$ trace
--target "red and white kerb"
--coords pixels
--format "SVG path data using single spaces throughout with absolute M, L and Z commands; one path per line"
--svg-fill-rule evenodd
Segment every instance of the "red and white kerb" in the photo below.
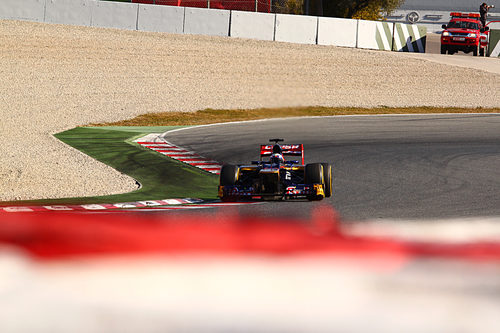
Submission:
M 153 133 L 141 138 L 135 140 L 136 143 L 142 146 L 179 161 L 193 166 L 214 174 L 220 174 L 221 165 L 218 162 L 209 160 L 195 153 L 174 145 L 160 137 L 160 134 Z

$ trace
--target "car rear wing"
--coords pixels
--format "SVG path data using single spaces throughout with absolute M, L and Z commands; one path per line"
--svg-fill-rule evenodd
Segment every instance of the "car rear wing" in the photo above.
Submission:
M 279 146 L 282 148 L 282 155 L 287 156 L 285 155 L 292 156 L 301 156 L 301 163 L 304 164 L 304 153 L 303 144 L 283 144 Z M 263 157 L 268 157 L 272 155 L 273 151 L 273 145 L 261 145 L 260 150 L 260 160 L 262 161 Z

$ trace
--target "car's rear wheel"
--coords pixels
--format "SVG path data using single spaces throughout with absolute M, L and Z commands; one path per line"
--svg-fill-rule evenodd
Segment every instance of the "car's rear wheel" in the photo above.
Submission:
M 332 166 L 327 163 L 322 163 L 323 171 L 324 187 L 325 197 L 331 197 L 332 193 Z
M 323 184 L 324 186 L 324 180 L 323 167 L 321 163 L 313 163 L 311 164 L 307 164 L 305 167 L 305 183 L 309 185 L 316 184 Z M 324 198 L 322 196 L 318 196 L 314 194 L 315 195 L 311 195 L 307 196 L 308 200 L 320 200 Z

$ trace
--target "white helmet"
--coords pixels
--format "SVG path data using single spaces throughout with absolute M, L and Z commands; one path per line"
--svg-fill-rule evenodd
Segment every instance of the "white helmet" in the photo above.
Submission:
M 285 162 L 283 155 L 279 153 L 275 153 L 271 155 L 270 160 L 271 163 L 281 163 Z

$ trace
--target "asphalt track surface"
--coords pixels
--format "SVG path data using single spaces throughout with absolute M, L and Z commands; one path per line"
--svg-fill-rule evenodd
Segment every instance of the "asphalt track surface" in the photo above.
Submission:
M 442 114 L 435 115 L 355 116 L 280 119 L 196 127 L 167 133 L 163 136 L 171 142 L 223 163 L 245 164 L 258 159 L 260 145 L 275 137 L 284 138 L 286 143 L 304 143 L 306 163 L 327 162 L 333 165 L 333 196 L 320 202 L 270 202 L 259 205 L 243 206 L 238 208 L 240 213 L 302 217 L 308 217 L 314 207 L 324 204 L 333 206 L 345 220 L 404 219 L 424 219 L 493 216 L 500 216 L 500 114 L 476 114 L 460 115 Z

